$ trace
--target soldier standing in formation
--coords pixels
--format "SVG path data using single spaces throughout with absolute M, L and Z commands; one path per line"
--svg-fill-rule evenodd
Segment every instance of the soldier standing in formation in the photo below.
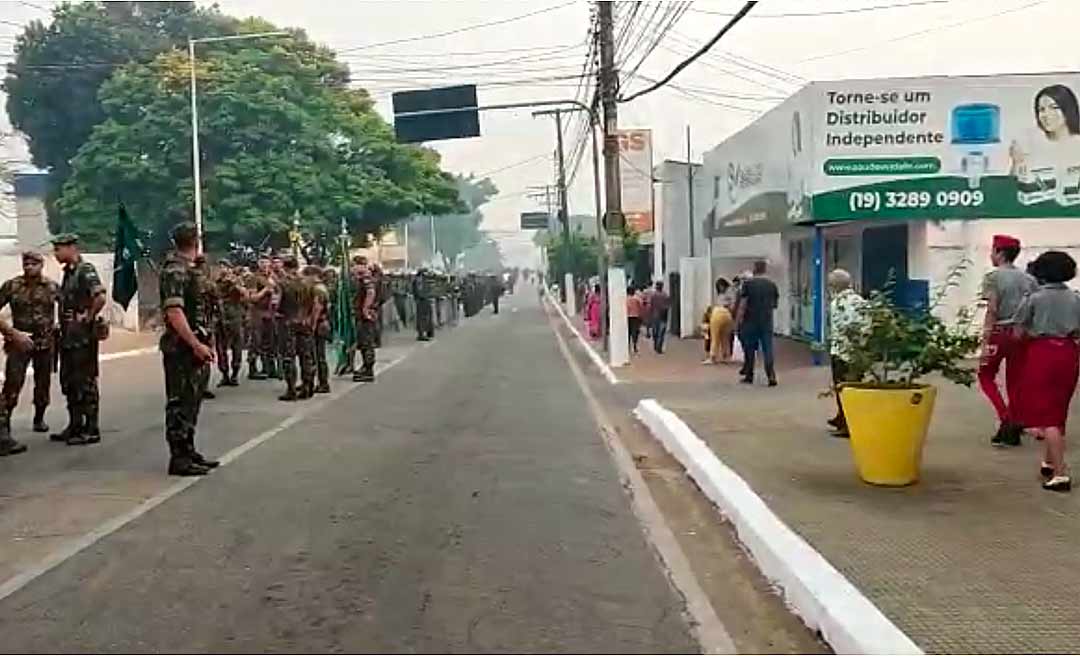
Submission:
M 376 328 L 377 318 L 376 290 L 370 269 L 365 265 L 358 265 L 353 271 L 355 287 L 354 307 L 356 320 L 356 345 L 361 354 L 362 362 L 362 368 L 353 375 L 354 382 L 374 382 Z
M 249 354 L 249 380 L 264 380 L 268 378 L 277 378 L 276 360 L 273 356 L 273 320 L 272 297 L 274 292 L 269 258 L 260 258 L 257 263 L 257 271 L 252 275 L 249 289 L 250 315 L 252 338 L 252 354 Z M 260 372 L 258 366 L 259 362 L 262 367 Z
M 23 274 L 7 281 L 0 288 L 0 308 L 10 304 L 14 328 L 29 334 L 34 342 L 29 350 L 8 349 L 2 399 L 6 414 L 0 430 L 0 437 L 10 434 L 9 418 L 16 406 L 25 381 L 28 366 L 32 363 L 34 370 L 33 403 L 34 407 L 33 432 L 46 433 L 50 430 L 43 418 L 50 401 L 51 374 L 54 368 L 56 309 L 59 298 L 59 285 L 43 275 L 44 258 L 42 254 L 27 250 L 22 255 Z
M 25 352 L 31 350 L 34 346 L 32 337 L 25 332 L 15 329 L 5 321 L 0 318 L 0 334 L 4 339 L 4 348 L 9 358 L 16 352 Z M 15 440 L 10 433 L 10 413 L 5 404 L 0 404 L 0 457 L 19 454 L 27 451 L 27 446 Z
M 271 277 L 273 293 L 271 297 L 272 325 L 271 357 L 274 363 L 274 370 L 267 375 L 272 379 L 278 379 L 284 375 L 285 344 L 288 334 L 280 308 L 281 292 L 281 282 L 285 276 L 283 255 L 275 254 L 271 258 Z
M 418 341 L 428 341 L 432 338 L 434 333 L 432 299 L 432 287 L 428 271 L 425 267 L 421 267 L 415 275 L 412 281 L 412 292 L 416 307 L 416 325 Z
M 383 314 L 382 310 L 384 305 L 389 298 L 388 290 L 384 273 L 378 263 L 372 262 L 369 267 L 375 292 L 376 319 L 375 344 L 376 348 L 382 348 Z
M 222 314 L 220 298 L 210 272 L 205 255 L 200 253 L 194 258 L 194 267 L 199 284 L 200 292 L 203 296 L 202 307 L 206 313 L 205 324 L 209 329 L 210 345 L 212 349 L 216 349 L 214 338 L 219 333 Z M 207 377 L 203 391 L 203 399 L 215 399 L 216 395 L 209 389 L 209 377 Z
M 54 254 L 57 261 L 65 267 L 60 290 L 60 383 L 67 400 L 69 419 L 68 426 L 59 433 L 51 435 L 51 439 L 73 445 L 93 444 L 101 441 L 99 424 L 98 343 L 106 334 L 107 326 L 98 322 L 98 315 L 105 305 L 105 289 L 94 266 L 82 258 L 77 247 L 78 236 L 70 233 L 53 238 Z
M 283 336 L 281 343 L 281 353 L 283 357 L 283 373 L 286 385 L 286 393 L 278 398 L 284 402 L 310 398 L 314 392 L 315 362 L 313 289 L 298 273 L 298 264 L 295 256 L 289 255 L 284 258 L 284 272 L 279 283 L 280 302 L 279 311 Z M 300 384 L 298 392 L 296 362 L 299 358 Z
M 183 476 L 204 475 L 219 463 L 206 458 L 195 449 L 194 443 L 199 411 L 214 355 L 210 342 L 209 327 L 206 323 L 205 293 L 194 264 L 197 253 L 197 234 L 194 224 L 186 223 L 174 228 L 172 235 L 176 250 L 167 256 L 160 273 L 160 297 L 166 325 L 160 343 L 163 359 L 166 397 L 165 420 L 165 436 L 170 451 L 169 474 Z
M 314 349 L 317 384 L 313 392 L 320 394 L 330 392 L 329 379 L 329 368 L 326 350 L 331 338 L 331 323 L 330 319 L 332 306 L 330 288 L 325 281 L 326 277 L 325 273 L 315 266 L 308 266 L 303 270 L 313 291 L 314 311 Z
M 218 368 L 222 375 L 219 386 L 239 386 L 238 380 L 242 360 L 244 341 L 244 320 L 247 313 L 247 293 L 243 286 L 239 277 L 223 264 L 217 280 L 217 295 L 221 303 L 221 315 L 215 340 L 217 348 Z
M 395 308 L 400 323 L 403 327 L 407 327 L 408 323 L 407 301 L 408 293 L 408 285 L 406 280 L 402 274 L 395 274 L 392 278 L 392 291 Z

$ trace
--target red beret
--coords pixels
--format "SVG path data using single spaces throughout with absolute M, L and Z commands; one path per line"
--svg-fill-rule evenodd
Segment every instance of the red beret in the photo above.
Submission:
M 1008 248 L 1020 248 L 1021 244 L 1019 239 L 1008 235 L 999 235 L 993 235 L 992 247 L 994 250 L 998 250 Z

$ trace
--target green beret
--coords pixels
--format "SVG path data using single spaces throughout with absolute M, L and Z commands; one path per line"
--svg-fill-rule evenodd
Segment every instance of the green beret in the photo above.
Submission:
M 78 243 L 79 239 L 78 235 L 75 233 L 63 233 L 53 237 L 52 242 L 53 246 L 60 245 L 70 245 Z

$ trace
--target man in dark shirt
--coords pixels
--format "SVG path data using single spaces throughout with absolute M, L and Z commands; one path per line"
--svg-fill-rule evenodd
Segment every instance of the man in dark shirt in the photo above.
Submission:
M 650 296 L 649 313 L 651 324 L 651 334 L 655 352 L 659 354 L 663 353 L 670 303 L 670 298 L 664 290 L 664 285 L 663 281 L 656 281 L 654 291 Z
M 763 355 L 765 371 L 770 388 L 777 385 L 774 366 L 773 345 L 773 314 L 778 304 L 779 293 L 775 284 L 765 276 L 767 267 L 765 261 L 756 261 L 753 268 L 753 277 L 742 284 L 736 321 L 736 325 L 745 354 L 742 383 L 753 384 L 756 352 L 760 349 Z

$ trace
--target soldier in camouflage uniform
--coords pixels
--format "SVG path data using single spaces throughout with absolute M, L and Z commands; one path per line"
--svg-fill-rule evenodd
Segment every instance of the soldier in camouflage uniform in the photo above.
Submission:
M 257 267 L 257 271 L 252 274 L 248 289 L 250 305 L 250 315 L 252 347 L 253 354 L 262 365 L 262 370 L 251 366 L 255 359 L 249 356 L 249 380 L 263 380 L 269 377 L 277 378 L 276 361 L 273 355 L 273 314 L 272 303 L 274 291 L 269 258 L 259 258 Z
M 99 338 L 106 334 L 107 328 L 97 317 L 106 304 L 105 289 L 94 266 L 82 258 L 77 247 L 78 237 L 68 232 L 53 239 L 54 254 L 58 262 L 64 266 L 64 274 L 60 288 L 60 329 L 59 336 L 60 384 L 68 404 L 69 424 L 62 432 L 49 436 L 55 441 L 63 441 L 70 445 L 96 444 L 101 439 L 99 426 L 98 349 Z
M 272 326 L 271 357 L 274 363 L 274 368 L 267 376 L 272 379 L 278 379 L 284 376 L 284 361 L 286 356 L 287 340 L 289 336 L 286 323 L 280 309 L 281 293 L 281 284 L 286 275 L 284 267 L 284 256 L 280 254 L 274 254 L 271 258 L 271 273 L 274 291 L 271 303 L 272 311 Z
M 30 334 L 14 328 L 4 320 L 0 319 L 0 334 L 4 339 L 4 349 L 10 358 L 16 353 L 27 353 L 32 351 L 35 347 L 34 341 Z M 10 411 L 5 404 L 0 403 L 0 457 L 19 454 L 27 451 L 27 446 L 12 438 L 10 432 Z
M 330 393 L 329 368 L 326 351 L 331 338 L 331 302 L 332 294 L 328 285 L 323 280 L 329 277 L 316 266 L 309 266 L 304 269 L 304 274 L 313 289 L 314 313 L 314 343 L 317 384 L 314 393 Z
M 428 341 L 432 338 L 434 333 L 432 299 L 432 286 L 430 277 L 427 268 L 421 267 L 412 279 L 412 293 L 416 307 L 416 325 L 418 341 Z
M 388 301 L 390 296 L 385 275 L 380 266 L 377 262 L 373 262 L 369 265 L 369 269 L 372 279 L 372 283 L 375 289 L 375 300 L 377 317 L 376 321 L 375 344 L 376 348 L 382 348 L 383 316 L 383 306 Z
M 284 269 L 279 285 L 280 300 L 279 311 L 281 316 L 284 335 L 281 346 L 283 357 L 283 372 L 286 385 L 286 393 L 278 398 L 284 402 L 310 398 L 314 392 L 315 363 L 314 324 L 314 287 L 297 273 L 298 264 L 294 256 L 289 255 L 284 257 Z M 299 358 L 301 385 L 298 392 L 296 362 Z
M 404 275 L 399 272 L 392 275 L 391 290 L 396 312 L 401 326 L 407 327 L 408 323 L 407 298 L 408 296 L 408 283 Z
M 170 451 L 169 474 L 181 476 L 203 475 L 218 465 L 217 461 L 209 460 L 196 450 L 194 442 L 199 412 L 214 356 L 210 343 L 210 329 L 206 321 L 208 313 L 203 305 L 206 299 L 204 284 L 194 264 L 197 253 L 197 234 L 194 224 L 184 223 L 173 229 L 172 236 L 176 249 L 165 258 L 160 274 L 160 300 L 165 319 L 165 330 L 160 340 L 164 369 L 166 401 L 165 414 L 165 436 Z
M 362 362 L 362 368 L 353 375 L 354 382 L 374 382 L 376 328 L 378 307 L 376 289 L 370 268 L 366 265 L 358 265 L 353 269 L 355 293 L 354 300 L 354 310 L 356 325 L 356 345 L 361 354 Z
M 205 313 L 205 324 L 209 330 L 211 348 L 216 350 L 215 337 L 219 331 L 222 314 L 221 300 L 218 294 L 216 285 L 204 254 L 199 253 L 194 260 L 194 267 L 201 292 L 204 297 L 202 305 Z M 210 378 L 208 376 L 203 391 L 203 399 L 215 399 L 216 395 L 209 389 Z
M 247 313 L 247 294 L 238 275 L 226 265 L 222 265 L 219 271 L 216 285 L 218 297 L 221 303 L 221 316 L 215 337 L 215 343 L 217 348 L 218 368 L 222 375 L 219 386 L 239 386 L 238 380 L 243 354 L 244 318 Z
M 7 281 L 0 288 L 0 309 L 10 304 L 13 324 L 16 329 L 30 334 L 33 340 L 33 349 L 24 351 L 12 348 L 8 348 L 3 389 L 1 395 L 7 419 L 15 408 L 26 378 L 27 367 L 33 362 L 34 374 L 34 387 L 33 402 L 35 410 L 33 422 L 33 432 L 47 433 L 49 429 L 44 420 L 44 415 L 50 400 L 51 375 L 54 367 L 54 347 L 56 319 L 56 307 L 59 300 L 59 284 L 41 274 L 45 259 L 41 253 L 27 251 L 22 254 L 23 274 Z M 0 432 L 9 433 L 9 427 L 0 425 Z

